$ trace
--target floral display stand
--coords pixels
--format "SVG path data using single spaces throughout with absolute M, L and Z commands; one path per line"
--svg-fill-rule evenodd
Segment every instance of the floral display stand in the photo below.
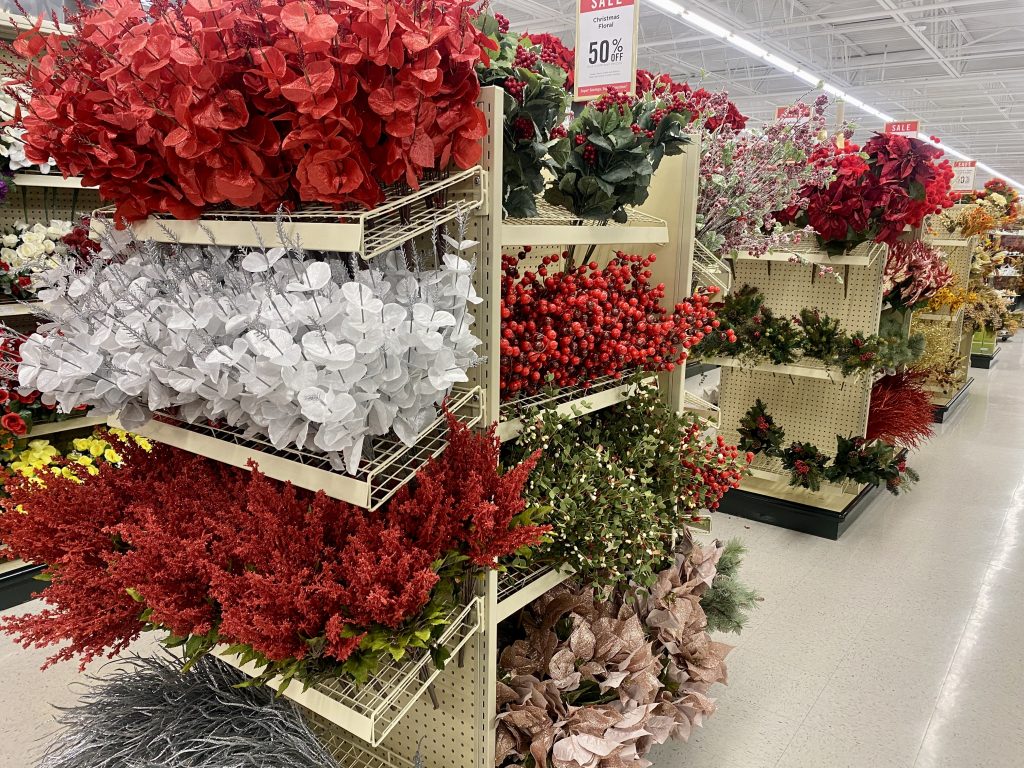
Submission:
M 825 368 L 817 361 L 807 364 L 774 365 L 770 363 L 746 365 L 734 358 L 708 360 L 722 365 L 719 401 L 722 436 L 728 441 L 736 442 L 740 420 L 759 398 L 777 421 L 785 426 L 786 441 L 804 441 L 821 446 L 835 445 L 836 435 L 865 435 L 872 384 L 870 373 L 845 377 L 836 369 Z M 836 258 L 806 242 L 790 250 L 774 251 L 759 259 L 740 253 L 734 260 L 733 286 L 755 286 L 765 297 L 765 303 L 782 318 L 798 314 L 802 308 L 815 308 L 838 320 L 846 333 L 878 333 L 882 301 L 883 277 L 887 246 L 866 243 Z M 825 483 L 818 492 L 790 486 L 789 475 L 778 459 L 758 455 L 740 488 L 722 499 L 721 511 L 835 540 L 854 522 L 874 488 L 847 482 L 841 484 Z M 831 266 L 842 279 L 820 273 L 822 266 Z
M 481 340 L 479 365 L 469 371 L 470 382 L 455 391 L 449 404 L 463 422 L 481 427 L 496 422 L 500 440 L 514 440 L 522 428 L 522 408 L 549 404 L 568 417 L 609 407 L 631 397 L 632 386 L 610 375 L 584 387 L 571 387 L 504 403 L 500 400 L 502 255 L 533 245 L 532 257 L 576 247 L 591 260 L 602 264 L 620 250 L 657 256 L 651 282 L 665 284 L 664 306 L 673 306 L 690 297 L 699 147 L 692 143 L 679 155 L 666 158 L 653 179 L 649 201 L 620 223 L 585 220 L 542 202 L 535 217 L 527 219 L 502 218 L 504 94 L 496 87 L 485 87 L 478 104 L 489 122 L 480 166 L 448 178 L 448 205 L 431 209 L 431 221 L 465 220 L 467 237 L 476 241 L 475 289 L 482 301 L 474 307 L 474 332 Z M 487 572 L 475 578 L 450 616 L 440 643 L 449 659 L 440 670 L 425 652 L 387 663 L 366 683 L 360 687 L 339 679 L 310 686 L 290 685 L 282 694 L 296 702 L 344 766 L 381 768 L 411 765 L 418 754 L 424 768 L 490 768 L 494 763 L 499 623 L 568 578 L 571 571 L 540 566 L 511 573 Z M 381 507 L 428 459 L 446 447 L 441 424 L 428 426 L 412 449 L 397 441 L 375 440 L 373 456 L 355 477 L 337 473 L 302 452 L 275 448 L 253 436 L 161 417 L 134 431 L 182 449 L 237 466 L 257 457 L 264 473 L 370 509 Z M 426 196 L 413 194 L 349 220 L 327 222 L 313 217 L 294 217 L 283 225 L 301 232 L 303 243 L 336 236 L 366 257 L 411 239 L 431 238 L 426 215 L 417 214 L 417 202 Z M 200 240 L 213 230 L 219 245 L 244 243 L 267 221 L 239 214 L 208 216 L 203 229 L 190 222 L 171 222 L 175 235 L 188 241 Z M 653 374 L 664 397 L 676 411 L 705 404 L 685 395 L 685 365 L 678 365 L 669 373 Z M 152 219 L 135 228 L 152 235 L 167 231 Z M 106 210 L 94 217 L 94 226 L 109 226 Z M 253 671 L 237 657 L 224 657 L 244 671 Z M 403 215 L 393 222 L 389 210 L 403 210 Z M 267 237 L 276 234 L 264 225 Z
M 55 170 L 49 174 L 24 172 L 15 174 L 12 186 L 7 197 L 0 206 L 0 230 L 6 230 L 18 222 L 32 223 L 54 219 L 72 220 L 98 207 L 100 199 L 96 191 L 82 188 L 80 179 L 65 179 Z M 43 569 L 42 565 L 28 564 L 21 560 L 5 560 L 0 549 L 0 610 L 17 605 L 25 601 L 40 588 L 40 582 L 33 578 Z M 22 332 L 31 332 L 39 323 L 33 302 L 8 301 L 0 301 L 0 322 Z M 41 437 L 61 432 L 90 427 L 104 420 L 86 417 L 45 424 L 36 425 L 28 437 Z M 0 24 L 0 37 L 12 40 L 16 33 L 15 27 L 5 18 Z M 7 61 L 10 54 L 3 52 L 0 57 Z
M 954 351 L 959 361 L 953 384 L 933 382 L 925 383 L 925 388 L 933 393 L 934 421 L 942 424 L 956 408 L 966 400 L 968 390 L 973 381 L 968 374 L 971 364 L 973 331 L 965 322 L 965 313 L 961 310 L 955 313 L 932 313 L 921 311 L 914 313 L 911 329 L 913 333 L 922 333 L 926 339 L 929 353 L 934 348 Z M 926 243 L 939 249 L 946 255 L 946 263 L 961 285 L 967 286 L 970 276 L 972 256 L 977 238 L 972 236 L 966 238 L 947 233 L 934 234 L 934 229 L 929 227 L 930 216 L 920 231 L 914 234 Z

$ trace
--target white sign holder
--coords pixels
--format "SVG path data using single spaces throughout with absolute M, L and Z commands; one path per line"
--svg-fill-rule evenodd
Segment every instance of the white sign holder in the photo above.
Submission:
M 613 89 L 630 94 L 635 93 L 639 15 L 638 0 L 578 0 L 577 11 L 576 48 L 574 99 L 580 101 L 598 98 Z

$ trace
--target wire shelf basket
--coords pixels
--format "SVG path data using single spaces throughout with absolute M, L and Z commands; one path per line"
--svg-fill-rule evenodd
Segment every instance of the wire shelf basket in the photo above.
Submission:
M 301 684 L 294 682 L 281 693 L 334 726 L 354 735 L 375 747 L 381 743 L 422 695 L 431 688 L 431 684 L 442 671 L 433 664 L 430 653 L 425 650 L 397 662 L 387 653 L 382 658 L 380 667 L 371 679 L 361 685 L 345 678 L 322 682 L 303 690 Z M 448 654 L 448 664 L 456 664 L 458 652 L 481 627 L 482 613 L 481 598 L 475 596 L 467 604 L 454 607 L 445 618 L 450 622 L 438 643 Z M 252 676 L 260 672 L 253 664 L 238 664 L 238 656 L 220 656 L 229 664 Z M 266 684 L 277 690 L 282 682 L 277 677 Z
M 566 387 L 553 392 L 545 390 L 533 395 L 517 398 L 501 405 L 497 435 L 502 442 L 513 440 L 525 427 L 520 417 L 526 410 L 534 408 L 555 409 L 561 416 L 576 417 L 617 404 L 627 399 L 638 385 L 627 380 L 628 375 L 618 377 L 606 376 L 595 379 L 588 386 Z M 658 380 L 653 374 L 642 379 L 641 384 L 649 384 Z
M 310 251 L 356 253 L 369 260 L 482 206 L 485 185 L 483 169 L 476 167 L 423 183 L 418 191 L 386 189 L 387 202 L 371 210 L 338 211 L 326 205 L 311 205 L 297 211 L 285 212 L 280 227 L 287 238 Z M 197 220 L 180 220 L 164 215 L 156 215 L 130 226 L 137 237 L 157 242 L 245 247 L 284 247 L 276 214 L 246 209 L 227 209 L 205 213 Z M 115 206 L 106 206 L 95 211 L 92 226 L 100 230 L 114 219 Z
M 325 454 L 293 448 L 277 448 L 264 436 L 239 428 L 186 422 L 172 415 L 159 414 L 157 418 L 132 431 L 159 442 L 241 468 L 247 468 L 251 459 L 265 475 L 312 491 L 322 490 L 330 497 L 373 510 L 384 504 L 432 458 L 440 454 L 447 445 L 447 422 L 440 414 L 420 435 L 414 446 L 408 446 L 393 435 L 374 438 L 371 455 L 365 456 L 356 475 L 349 475 L 333 469 Z M 480 388 L 452 393 L 448 404 L 450 411 L 463 423 L 474 427 L 482 418 Z M 107 421 L 113 426 L 120 426 L 115 417 Z
M 336 727 L 329 721 L 310 713 L 305 716 L 312 730 L 339 764 L 345 768 L 413 768 L 413 763 L 388 750 L 380 747 L 371 750 L 349 738 L 345 731 Z
M 627 210 L 627 222 L 601 221 L 580 218 L 564 208 L 552 205 L 541 199 L 537 199 L 537 215 L 529 218 L 507 218 L 502 223 L 502 245 L 513 246 L 548 244 L 573 245 L 592 245 L 662 244 L 669 242 L 668 227 L 664 220 L 635 209 Z
M 572 576 L 574 571 L 567 566 L 558 567 L 548 564 L 532 564 L 526 568 L 499 573 L 497 583 L 497 621 L 504 620 Z

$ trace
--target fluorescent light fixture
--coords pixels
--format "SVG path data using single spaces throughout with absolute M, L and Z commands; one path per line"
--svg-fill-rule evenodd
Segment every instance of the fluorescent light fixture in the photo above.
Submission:
M 767 51 L 748 39 L 738 36 L 734 34 L 730 34 L 727 39 L 732 45 L 758 58 L 763 58 L 767 55 Z
M 821 82 L 824 91 L 843 100 L 851 106 L 875 117 L 884 122 L 894 122 L 895 118 L 847 94 L 837 87 L 830 84 L 817 75 L 806 71 L 785 59 L 767 51 L 754 42 L 735 33 L 717 23 L 686 8 L 673 0 L 645 0 L 645 2 L 671 15 L 676 16 L 692 26 L 705 31 L 741 50 L 815 87 Z M 1011 185 L 1024 191 L 1024 185 L 1000 173 L 986 164 L 978 162 L 977 167 L 994 176 L 1002 178 Z M 944 144 L 936 144 L 925 134 L 919 133 L 918 138 L 938 146 L 950 155 L 965 160 L 974 159 Z
M 725 38 L 731 34 L 728 29 L 707 18 L 688 10 L 684 10 L 682 16 L 685 21 L 718 37 Z

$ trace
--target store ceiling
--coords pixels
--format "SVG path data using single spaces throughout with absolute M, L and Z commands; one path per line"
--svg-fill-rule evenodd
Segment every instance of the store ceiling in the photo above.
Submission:
M 939 136 L 951 146 L 1023 183 L 1024 177 L 1024 0 L 678 0 L 680 5 L 711 20 L 822 77 L 853 96 L 898 119 L 921 119 L 924 132 Z M 771 118 L 776 108 L 808 93 L 807 84 L 641 0 L 639 66 L 694 83 L 703 78 L 708 87 L 727 90 L 744 113 L 758 119 Z M 554 33 L 573 46 L 576 0 L 494 0 L 495 8 L 509 17 L 515 30 Z M 849 108 L 846 117 L 858 123 L 864 133 L 882 127 L 877 118 Z

